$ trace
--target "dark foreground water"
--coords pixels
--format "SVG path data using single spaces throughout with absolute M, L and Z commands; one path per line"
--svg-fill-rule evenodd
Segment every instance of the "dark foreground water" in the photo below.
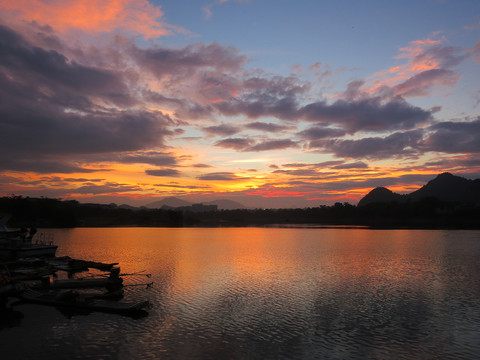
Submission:
M 340 229 L 216 228 L 211 229 L 115 228 L 95 229 L 51 230 L 60 246 L 58 255 L 108 262 L 119 261 L 123 272 L 152 272 L 153 288 L 126 286 L 126 299 L 148 299 L 152 304 L 148 317 L 138 319 L 94 312 L 89 315 L 69 314 L 50 307 L 23 304 L 14 307 L 20 317 L 0 322 L 0 359 L 476 359 L 480 358 L 480 231 L 436 231 Z M 128 285 L 149 280 L 140 275 L 125 278 Z

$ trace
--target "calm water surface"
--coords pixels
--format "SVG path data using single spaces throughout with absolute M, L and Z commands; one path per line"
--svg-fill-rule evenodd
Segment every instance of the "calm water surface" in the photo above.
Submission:
M 126 300 L 147 299 L 153 304 L 148 317 L 139 319 L 99 313 L 80 315 L 65 314 L 54 308 L 24 304 L 15 307 L 24 317 L 0 325 L 1 359 L 476 359 L 480 358 L 480 231 L 367 230 L 363 229 L 197 228 L 122 228 L 88 229 L 52 230 L 59 245 L 58 255 L 108 262 L 119 262 L 123 272 L 133 273 L 143 270 L 153 275 L 154 287 L 126 286 Z M 149 281 L 142 275 L 126 276 L 126 285 Z

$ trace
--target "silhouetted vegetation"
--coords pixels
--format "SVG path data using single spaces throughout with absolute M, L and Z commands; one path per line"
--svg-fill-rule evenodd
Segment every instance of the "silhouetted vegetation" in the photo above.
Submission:
M 83 226 L 94 227 L 119 226 L 183 226 L 183 218 L 181 213 L 172 210 L 150 209 L 135 209 L 119 207 L 115 204 L 104 205 L 100 204 L 82 204 L 76 201 L 63 201 L 58 199 L 40 198 L 33 198 L 17 196 L 0 198 L 0 212 L 6 213 L 12 216 L 8 224 L 13 227 L 31 226 L 40 227 L 79 227 Z
M 397 228 L 401 227 L 424 228 L 480 228 L 480 208 L 479 204 L 446 202 L 430 197 L 416 201 L 372 203 L 364 206 L 355 206 L 348 203 L 336 203 L 331 206 L 322 205 L 317 207 L 298 209 L 254 209 L 220 210 L 200 212 L 160 209 L 134 208 L 118 206 L 114 204 L 105 205 L 97 204 L 82 204 L 76 201 L 64 201 L 56 199 L 13 196 L 0 198 L 0 212 L 11 214 L 9 225 L 13 227 L 31 226 L 40 227 L 83 227 L 134 226 L 175 227 L 184 226 L 257 226 L 306 224 L 332 226 L 366 226 L 380 228 Z

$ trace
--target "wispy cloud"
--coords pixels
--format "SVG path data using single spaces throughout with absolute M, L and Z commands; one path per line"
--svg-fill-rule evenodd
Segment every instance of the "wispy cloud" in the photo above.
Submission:
M 211 135 L 216 135 L 227 136 L 232 135 L 240 131 L 241 130 L 237 127 L 231 125 L 225 124 L 221 124 L 221 125 L 206 127 L 202 129 L 205 132 Z
M 410 97 L 427 96 L 438 86 L 451 87 L 458 82 L 461 76 L 459 73 L 454 72 L 454 68 L 467 59 L 469 55 L 462 48 L 458 47 L 445 45 L 447 41 L 444 37 L 439 37 L 440 34 L 434 34 L 434 38 L 430 38 L 412 41 L 408 46 L 399 49 L 400 53 L 396 58 L 401 61 L 405 61 L 405 63 L 394 66 L 385 71 L 381 71 L 374 75 L 374 80 L 373 84 L 368 84 L 363 91 L 369 93 L 376 93 L 387 94 L 390 96 L 402 96 L 406 98 Z
M 204 13 L 205 19 L 209 20 L 212 17 L 213 13 L 213 8 L 217 6 L 219 6 L 233 0 L 217 0 L 215 1 L 210 3 L 204 6 L 202 9 Z M 232 1 L 239 2 L 247 2 L 251 0 L 234 0 Z
M 147 175 L 163 177 L 179 177 L 181 174 L 179 170 L 175 169 L 167 168 L 163 168 L 165 169 L 148 169 L 144 171 Z
M 212 173 L 204 174 L 197 177 L 198 180 L 220 181 L 231 181 L 242 180 L 246 180 L 247 178 L 237 176 L 235 173 L 231 172 L 214 172 Z

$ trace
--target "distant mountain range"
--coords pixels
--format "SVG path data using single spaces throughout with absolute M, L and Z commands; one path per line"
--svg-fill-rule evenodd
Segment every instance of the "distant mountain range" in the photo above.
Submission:
M 397 194 L 384 187 L 378 187 L 369 192 L 366 196 L 361 199 L 357 206 L 364 206 L 368 204 L 382 202 L 400 202 L 415 201 L 430 197 L 436 198 L 442 201 L 457 202 L 463 202 L 480 204 L 480 179 L 471 180 L 458 176 L 453 175 L 449 173 L 442 173 L 419 189 L 409 194 Z
M 196 203 L 189 202 L 175 197 L 168 197 L 161 200 L 150 203 L 144 206 L 147 208 L 175 208 L 191 206 Z M 225 210 L 242 209 L 247 208 L 242 204 L 233 200 L 225 199 L 219 199 L 205 202 L 200 202 L 204 205 L 216 205 L 219 210 Z

